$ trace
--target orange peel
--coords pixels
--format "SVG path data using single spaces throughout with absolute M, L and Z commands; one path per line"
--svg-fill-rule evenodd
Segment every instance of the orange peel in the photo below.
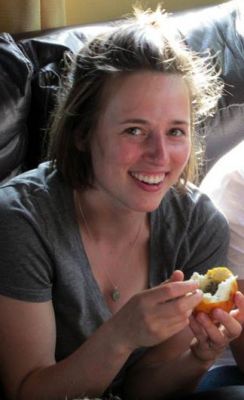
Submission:
M 195 307 L 194 312 L 203 312 L 209 314 L 216 308 L 220 308 L 228 312 L 235 307 L 234 298 L 235 294 L 238 289 L 237 276 L 233 275 L 233 274 L 229 268 L 223 266 L 219 266 L 208 270 L 206 274 L 202 275 L 196 272 L 194 272 L 190 279 L 197 281 L 199 284 L 199 288 L 203 293 L 202 299 L 199 304 Z

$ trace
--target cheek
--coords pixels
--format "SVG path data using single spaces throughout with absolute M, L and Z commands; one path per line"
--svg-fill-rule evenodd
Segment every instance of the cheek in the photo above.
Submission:
M 93 143 L 92 152 L 93 166 L 96 174 L 102 174 L 106 173 L 106 175 L 113 176 L 114 173 L 120 173 L 122 167 L 126 167 L 134 160 L 135 156 L 135 151 L 132 150 L 131 147 L 124 144 L 122 142 L 118 143 L 107 142 L 104 146 L 105 141 L 102 142 L 97 140 L 97 141 Z
M 190 157 L 191 151 L 191 144 L 190 142 L 183 145 L 178 148 L 175 148 L 173 154 L 172 154 L 175 164 L 176 164 L 180 167 L 184 168 L 186 165 Z
M 111 157 L 115 160 L 118 165 L 129 165 L 137 160 L 141 153 L 141 150 L 137 147 L 139 146 L 128 145 L 128 143 L 123 143 L 123 141 L 122 140 L 119 144 L 113 147 Z
M 91 144 L 91 151 L 93 163 L 95 165 L 99 165 L 105 163 L 110 161 L 113 155 L 113 152 L 111 148 L 111 144 L 106 140 L 102 140 L 101 141 L 99 137 L 97 139 L 97 136 Z

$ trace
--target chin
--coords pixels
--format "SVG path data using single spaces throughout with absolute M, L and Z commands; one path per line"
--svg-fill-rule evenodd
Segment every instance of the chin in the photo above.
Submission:
M 162 198 L 160 198 L 160 201 L 154 202 L 147 202 L 145 201 L 141 204 L 136 205 L 138 206 L 132 207 L 136 210 L 134 211 L 149 213 L 155 211 L 159 206 L 162 200 Z

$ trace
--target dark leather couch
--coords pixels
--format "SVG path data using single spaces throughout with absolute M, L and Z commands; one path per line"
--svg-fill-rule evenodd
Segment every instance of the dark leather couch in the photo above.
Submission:
M 50 113 L 55 102 L 55 97 L 60 81 L 60 77 L 64 64 L 65 53 L 78 51 L 88 36 L 102 30 L 106 24 L 97 24 L 65 28 L 13 36 L 7 33 L 0 34 L 0 183 L 24 170 L 35 167 L 43 158 L 47 142 L 46 129 Z M 214 118 L 210 118 L 199 129 L 199 135 L 206 135 L 206 161 L 205 170 L 221 155 L 244 137 L 244 12 L 242 4 L 233 0 L 220 5 L 184 12 L 173 16 L 173 22 L 180 33 L 184 36 L 190 47 L 199 52 L 206 51 L 207 47 L 215 57 L 215 62 L 222 67 L 222 76 L 226 84 L 226 94 L 220 102 L 218 112 Z

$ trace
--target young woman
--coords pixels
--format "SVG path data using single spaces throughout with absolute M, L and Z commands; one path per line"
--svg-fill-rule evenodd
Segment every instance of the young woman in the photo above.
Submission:
M 189 279 L 193 271 L 205 272 L 208 268 L 225 263 L 228 234 L 227 222 L 206 196 L 200 194 L 196 187 L 188 183 L 194 169 L 196 148 L 194 126 L 200 118 L 212 111 L 221 93 L 222 86 L 212 70 L 171 35 L 167 18 L 159 9 L 155 12 L 139 13 L 87 43 L 73 61 L 59 97 L 59 103 L 53 120 L 48 162 L 10 181 L 0 188 L 0 314 L 0 372 L 7 399 L 60 400 L 88 396 L 108 397 L 111 392 L 125 399 L 157 399 L 192 391 L 199 380 L 227 345 L 241 333 L 241 324 L 244 320 L 244 299 L 240 292 L 236 296 L 236 310 L 228 314 L 218 308 L 213 315 L 214 321 L 203 314 L 193 317 L 192 312 L 203 296 L 195 283 Z

